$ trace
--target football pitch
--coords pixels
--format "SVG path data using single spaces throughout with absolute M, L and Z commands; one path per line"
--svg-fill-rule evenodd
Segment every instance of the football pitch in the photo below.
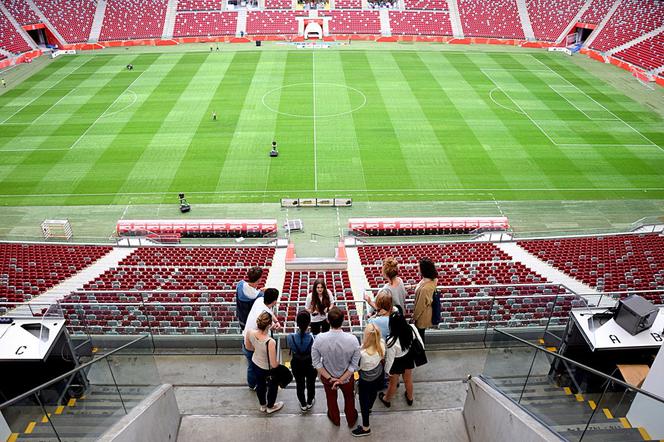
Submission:
M 664 122 L 661 115 L 572 64 L 560 55 L 541 52 L 445 52 L 406 50 L 246 50 L 242 51 L 86 54 L 58 58 L 0 97 L 0 205 L 157 204 L 174 201 L 180 191 L 197 203 L 244 202 L 276 202 L 285 197 L 350 197 L 363 201 L 664 199 Z M 279 158 L 268 157 L 271 141 L 278 142 Z

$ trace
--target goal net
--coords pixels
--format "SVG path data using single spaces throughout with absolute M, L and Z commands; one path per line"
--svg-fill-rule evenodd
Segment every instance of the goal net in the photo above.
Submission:
M 44 220 L 41 225 L 42 231 L 44 238 L 49 239 L 54 238 L 65 239 L 69 240 L 72 236 L 72 229 L 69 220 Z

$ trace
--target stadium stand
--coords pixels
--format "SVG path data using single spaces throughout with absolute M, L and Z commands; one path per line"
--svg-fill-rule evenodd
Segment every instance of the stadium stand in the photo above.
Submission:
M 452 35 L 452 31 L 449 14 L 448 12 L 432 11 L 405 11 L 401 12 L 395 11 L 389 11 L 389 16 L 392 34 L 397 35 Z
M 338 9 L 362 9 L 361 0 L 336 0 L 335 3 L 335 8 Z
M 600 33 L 591 44 L 591 48 L 604 52 L 633 40 L 655 29 L 664 25 L 664 5 L 661 1 L 655 0 L 623 0 L 618 8 L 613 15 L 602 29 Z
M 381 34 L 381 29 L 380 20 L 378 11 L 363 11 L 341 10 L 336 10 L 329 13 L 332 17 L 329 24 L 329 30 L 331 34 Z
M 154 38 L 161 37 L 163 30 L 167 5 L 167 0 L 108 0 L 104 19 L 99 41 L 118 40 L 122 40 L 146 38 Z
M 64 39 L 68 43 L 84 42 L 88 40 L 96 8 L 96 1 L 92 0 L 35 0 L 35 3 Z
M 81 246 L 10 243 L 0 243 L 0 301 L 7 302 L 22 302 L 42 293 L 96 261 L 110 251 L 112 247 L 100 246 Z
M 458 5 L 464 35 L 467 37 L 485 37 L 506 38 L 525 39 L 524 34 L 517 8 L 516 0 L 459 0 Z
M 277 309 L 277 314 L 289 330 L 296 328 L 295 319 L 298 311 L 304 309 L 307 296 L 315 279 L 324 279 L 328 291 L 334 294 L 337 301 L 337 306 L 347 311 L 347 319 L 346 323 L 356 330 L 361 326 L 360 319 L 351 289 L 348 271 L 327 271 L 290 271 L 286 273 L 283 291 L 283 298 Z M 343 327 L 348 330 L 347 326 Z
M 410 10 L 439 10 L 448 11 L 448 5 L 446 0 L 404 0 L 405 9 Z
M 62 302 L 73 333 L 121 333 L 132 334 L 150 330 L 162 334 L 193 334 L 238 333 L 234 315 L 235 283 L 245 277 L 248 267 L 259 266 L 265 268 L 259 284 L 265 285 L 275 248 L 269 247 L 141 247 L 113 268 L 84 285 L 83 289 L 69 295 Z
M 547 41 L 556 41 L 561 34 L 578 13 L 585 3 L 585 0 L 527 0 L 526 5 L 535 36 L 538 40 Z
M 290 0 L 265 0 L 265 9 L 291 9 L 292 7 L 292 1 Z
M 655 36 L 638 43 L 624 50 L 613 54 L 614 56 L 649 70 L 660 68 L 664 65 L 664 34 L 659 34 Z
M 621 235 L 520 241 L 518 244 L 542 260 L 575 278 L 602 291 L 650 290 L 664 288 L 664 237 L 654 234 L 628 235 Z M 654 299 L 660 302 L 659 296 Z
M 177 10 L 178 12 L 183 11 L 220 11 L 223 6 L 223 0 L 178 0 Z
M 31 50 L 30 46 L 26 42 L 16 29 L 12 23 L 4 14 L 0 12 L 0 42 L 1 48 L 12 53 L 17 54 Z
M 192 12 L 190 13 L 179 13 L 176 17 L 176 21 L 173 35 L 176 37 L 201 36 L 235 35 L 237 26 L 237 12 Z
M 26 0 L 2 0 L 2 2 L 10 12 L 15 19 L 22 25 L 26 25 L 31 24 L 38 23 L 41 21 L 29 5 Z
M 279 34 L 288 35 L 297 33 L 297 24 L 294 11 L 285 11 L 274 10 L 270 11 L 249 11 L 247 14 L 246 33 L 250 35 L 264 35 Z
M 615 0 L 591 0 L 591 3 L 580 19 L 580 21 L 586 23 L 599 24 L 603 20 L 605 16 L 609 11 L 611 7 L 615 2 Z
M 426 257 L 437 263 L 472 262 L 499 261 L 507 261 L 511 259 L 507 254 L 489 242 L 458 242 L 456 243 L 422 244 L 376 245 L 358 247 L 358 252 L 363 265 L 382 265 L 382 260 L 388 257 L 393 257 L 401 264 L 417 264 L 420 258 Z

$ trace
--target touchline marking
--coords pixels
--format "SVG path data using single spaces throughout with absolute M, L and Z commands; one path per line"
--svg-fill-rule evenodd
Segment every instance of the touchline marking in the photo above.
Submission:
M 383 195 L 401 195 L 405 193 L 415 195 L 463 194 L 488 195 L 497 192 L 520 192 L 524 191 L 555 192 L 577 191 L 596 192 L 616 191 L 629 192 L 660 191 L 664 191 L 664 187 L 650 187 L 646 188 L 478 188 L 456 189 L 378 189 L 374 190 L 360 189 L 332 189 L 323 191 L 327 193 L 335 193 L 339 195 L 351 193 L 363 193 Z M 176 192 L 130 192 L 110 193 L 82 193 L 72 194 L 68 193 L 44 194 L 0 194 L 1 198 L 14 197 L 78 197 L 113 196 L 151 196 L 176 195 Z M 187 194 L 198 195 L 218 195 L 235 194 L 240 195 L 283 194 L 313 192 L 312 188 L 296 190 L 256 191 L 245 190 L 241 191 L 212 191 L 206 192 L 186 191 Z
M 317 167 L 317 143 L 316 120 L 316 83 L 315 60 L 315 51 L 312 51 L 312 61 L 313 95 L 313 134 L 314 156 L 314 190 L 317 191 L 318 190 Z
M 51 110 L 59 103 L 77 88 L 73 88 L 66 94 L 58 100 L 52 105 L 44 112 L 32 121 L 33 125 L 36 122 L 45 115 Z
M 602 104 L 598 102 L 584 91 L 579 88 L 564 77 L 537 58 L 530 54 L 531 58 L 532 58 L 545 67 L 550 71 L 567 83 L 572 87 L 576 89 L 598 105 L 603 108 L 615 118 L 623 123 L 643 138 L 651 143 L 652 146 L 656 147 L 663 152 L 664 152 L 663 148 L 657 144 L 637 130 L 632 126 L 621 118 L 616 115 Z

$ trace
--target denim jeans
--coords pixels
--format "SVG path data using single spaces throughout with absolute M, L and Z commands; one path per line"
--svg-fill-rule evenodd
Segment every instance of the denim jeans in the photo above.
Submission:
M 247 382 L 248 386 L 252 389 L 256 387 L 256 375 L 254 369 L 254 363 L 252 362 L 253 352 L 246 349 L 243 342 L 242 346 L 242 350 L 247 360 Z

